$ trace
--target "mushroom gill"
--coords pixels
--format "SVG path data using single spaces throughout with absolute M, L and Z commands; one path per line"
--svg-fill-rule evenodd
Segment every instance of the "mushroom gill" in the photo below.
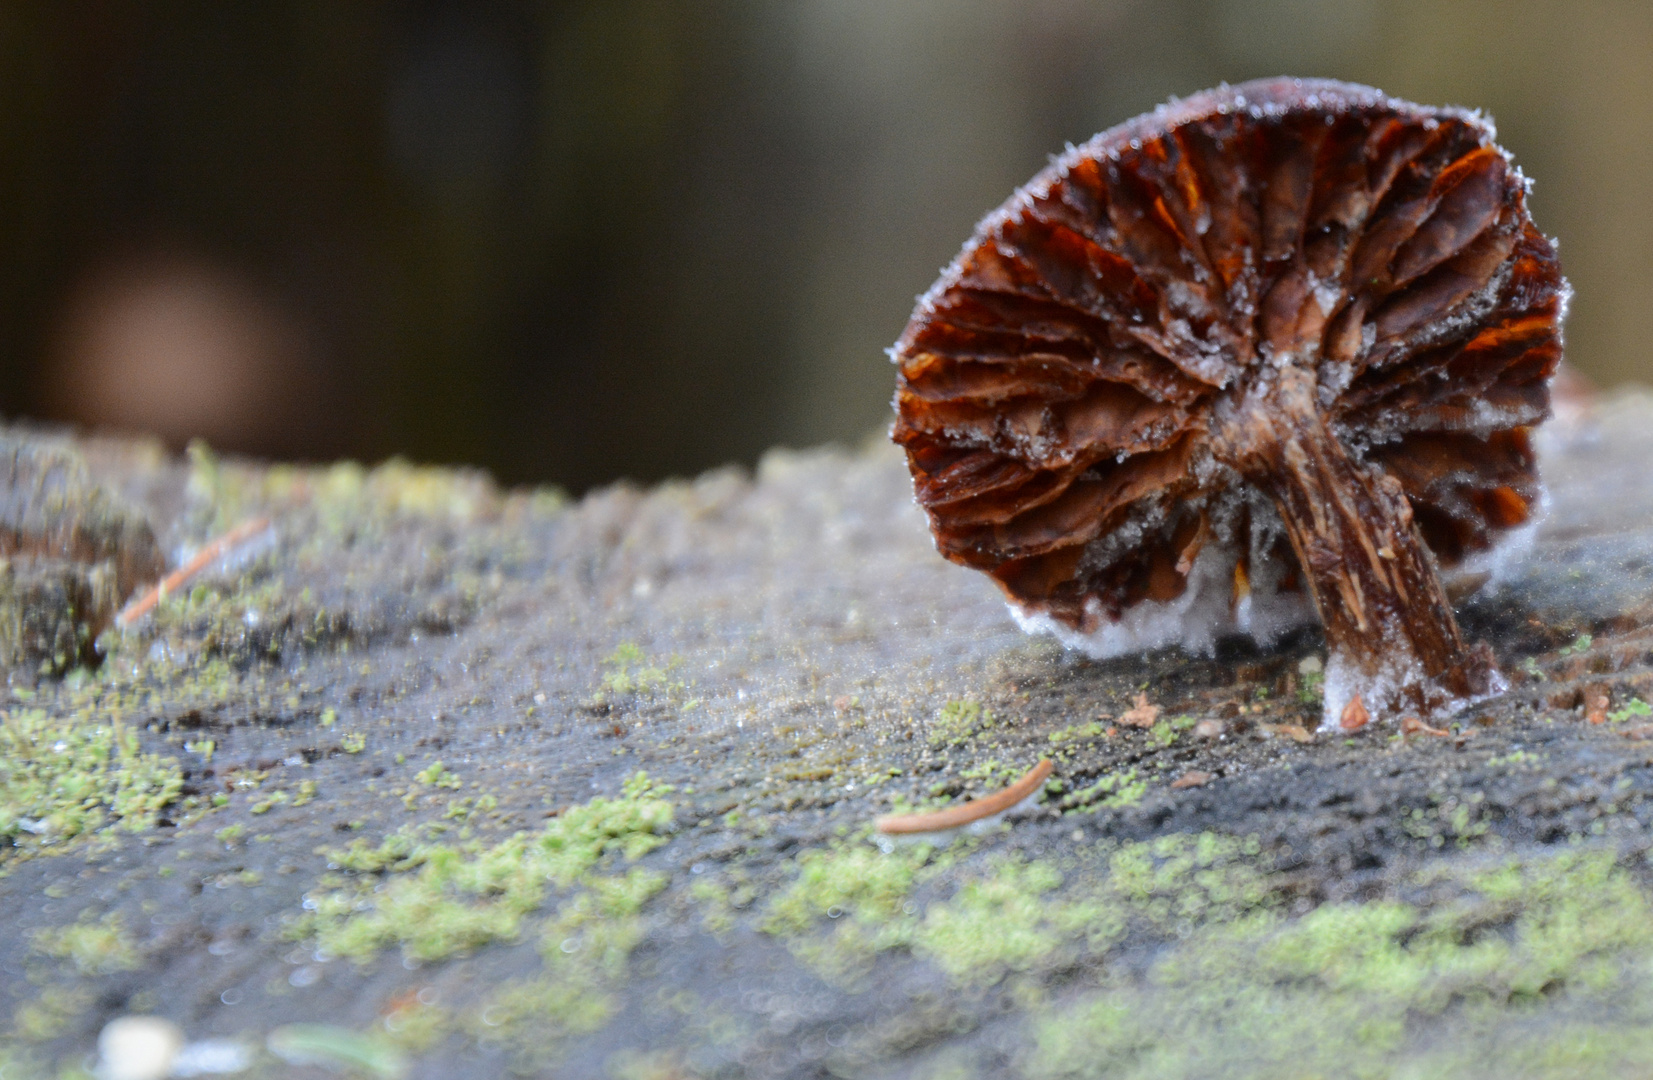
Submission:
M 991 574 L 1024 624 L 1099 656 L 1174 642 L 1207 647 L 1216 634 L 1239 630 L 1264 641 L 1317 613 L 1328 641 L 1327 724 L 1358 693 L 1374 718 L 1444 714 L 1497 690 L 1501 681 L 1488 648 L 1464 644 L 1439 574 L 1484 559 L 1530 524 L 1541 493 L 1529 431 L 1547 416 L 1567 292 L 1552 245 L 1530 222 L 1525 182 L 1478 113 L 1408 104 L 1362 86 L 1280 78 L 1209 91 L 1110 129 L 1058 159 L 989 216 L 917 308 L 892 354 L 900 369 L 893 439 L 906 449 L 917 495 L 945 557 Z

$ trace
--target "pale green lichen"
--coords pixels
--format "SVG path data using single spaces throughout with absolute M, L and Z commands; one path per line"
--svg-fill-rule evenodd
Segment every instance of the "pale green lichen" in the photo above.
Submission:
M 1607 713 L 1607 719 L 1613 723 L 1620 723 L 1633 719 L 1645 718 L 1653 715 L 1653 706 L 1640 699 L 1630 699 L 1624 706 L 1619 709 Z
M 1104 902 L 1066 899 L 1053 894 L 1064 877 L 1048 863 L 1006 859 L 996 862 L 985 877 L 966 880 L 947 901 L 930 905 L 909 940 L 915 954 L 932 962 L 956 982 L 992 984 L 1009 972 L 1026 971 L 1070 944 L 1094 953 L 1104 951 L 1125 933 L 1124 917 Z
M 1049 734 L 1048 740 L 1054 747 L 1085 740 L 1104 737 L 1106 733 L 1104 725 L 1097 720 L 1088 723 L 1071 725 Z
M 1568 657 L 1581 654 L 1591 648 L 1593 644 L 1593 635 L 1587 632 L 1579 634 L 1571 644 L 1558 650 L 1557 656 Z
M 627 975 L 630 955 L 646 933 L 641 914 L 646 903 L 666 886 L 667 876 L 635 866 L 622 875 L 583 877 L 580 888 L 542 928 L 540 934 L 541 973 L 535 978 L 510 981 L 491 993 L 470 1018 L 469 1027 L 482 1043 L 501 1042 L 512 1050 L 522 1071 L 532 1071 L 555 1059 L 567 1039 L 603 1028 L 617 1007 L 617 992 Z
M 1171 746 L 1177 740 L 1177 732 L 1168 721 L 1162 719 L 1153 724 L 1147 734 L 1147 740 L 1150 747 L 1161 749 Z
M 549 516 L 564 508 L 567 498 L 551 488 L 505 497 L 484 472 L 415 465 L 396 457 L 369 468 L 351 460 L 324 466 L 258 465 L 222 461 L 199 439 L 188 448 L 191 470 L 189 489 L 195 500 L 210 509 L 215 529 L 222 530 L 274 505 L 290 511 L 301 506 L 311 510 L 322 533 L 332 536 L 350 535 L 379 520 L 407 517 L 470 522 L 520 507 L 537 516 Z
M 116 912 L 97 920 L 82 920 L 64 927 L 38 930 L 31 937 L 31 950 L 51 958 L 70 962 L 78 974 L 85 976 L 101 975 L 138 969 L 142 963 L 141 951 L 126 929 L 120 913 Z
M 1484 795 L 1478 791 L 1464 796 L 1430 797 L 1426 806 L 1402 808 L 1398 823 L 1405 834 L 1439 848 L 1449 841 L 1464 849 L 1488 832 L 1489 823 L 1484 814 Z
M 1278 885 L 1269 877 L 1270 863 L 1255 838 L 1238 838 L 1207 832 L 1198 834 L 1178 833 L 1120 847 L 1108 860 L 1107 891 L 1130 908 L 1133 914 L 1160 926 L 1177 927 L 1204 920 L 1228 920 L 1270 905 Z
M 1392 899 L 1322 906 L 1296 918 L 1286 914 L 1281 898 L 1288 886 L 1256 841 L 1206 833 L 1121 845 L 1105 856 L 1103 873 L 1062 871 L 1052 862 L 999 854 L 978 867 L 960 860 L 943 873 L 930 853 L 907 848 L 879 854 L 856 842 L 797 858 L 797 876 L 766 908 L 764 926 L 821 976 L 853 988 L 864 987 L 875 957 L 892 949 L 912 952 L 960 986 L 993 984 L 1012 976 L 1018 1000 L 1041 1001 L 1056 972 L 1099 971 L 1092 989 L 1054 1012 L 1040 1004 L 1022 1071 L 1036 1077 L 1160 1078 L 1314 1076 L 1388 1077 L 1642 1075 L 1653 1060 L 1653 911 L 1648 892 L 1607 851 L 1435 871 L 1416 882 L 1431 898 L 1426 905 Z M 1129 932 L 1168 943 L 1144 974 L 1100 964 Z
M 1306 670 L 1300 670 L 1297 691 L 1297 697 L 1300 704 L 1313 705 L 1320 703 L 1323 699 L 1325 675 L 1323 670 L 1316 668 Z
M 1138 804 L 1146 793 L 1148 783 L 1137 778 L 1137 771 L 1133 768 L 1122 772 L 1105 774 L 1089 785 L 1065 797 L 1059 805 L 1064 810 L 1083 809 L 1092 810 L 1127 808 Z
M 983 781 L 988 788 L 1006 786 L 1027 771 L 1026 767 L 1002 762 L 995 758 L 990 758 L 976 765 L 960 770 L 958 774 L 961 779 Z M 891 770 L 894 774 L 899 775 L 899 770 Z
M 886 852 L 856 841 L 796 858 L 797 877 L 766 905 L 763 929 L 788 940 L 790 949 L 821 976 L 851 987 L 860 986 L 878 953 L 901 948 L 932 963 L 956 985 L 988 985 L 1017 972 L 1035 971 L 1103 955 L 1136 923 L 1166 929 L 1209 918 L 1230 918 L 1271 905 L 1273 891 L 1257 844 L 1209 834 L 1175 835 L 1151 842 L 1126 845 L 1113 852 L 1101 883 L 1084 879 L 1065 889 L 1066 875 L 1051 862 L 1000 854 L 976 871 L 961 870 L 969 848 L 936 853 L 926 847 L 893 847 Z M 923 898 L 924 892 L 952 885 L 947 895 Z M 832 926 L 824 936 L 814 932 L 824 920 Z
M 33 1042 L 41 1042 L 62 1036 L 93 1004 L 96 998 L 90 987 L 83 985 L 59 985 L 46 986 L 34 999 L 19 1004 L 13 1013 L 12 1028 L 17 1037 Z
M 900 913 L 920 871 L 929 866 L 934 849 L 924 844 L 884 852 L 862 842 L 828 849 L 803 852 L 795 861 L 799 876 L 771 900 L 767 907 L 764 930 L 779 934 L 803 932 L 823 917 L 834 918 L 847 913 L 868 921 L 888 920 Z
M 937 747 L 956 746 L 979 734 L 993 722 L 993 713 L 985 708 L 977 701 L 965 699 L 946 702 L 931 725 L 929 735 L 930 745 Z
M 651 661 L 643 650 L 635 642 L 621 642 L 612 654 L 603 660 L 602 695 L 607 696 L 622 696 L 681 691 L 686 687 L 683 682 L 672 677 L 674 671 L 683 665 L 681 659 L 674 658 L 663 665 Z
M 1647 1006 L 1653 948 L 1653 908 L 1645 891 L 1606 853 L 1572 853 L 1470 873 L 1437 871 L 1432 885 L 1459 895 L 1427 908 L 1392 900 L 1323 906 L 1296 920 L 1258 909 L 1229 921 L 1210 912 L 1141 978 L 1106 977 L 1100 990 L 1034 1025 L 1035 1049 L 1023 1063 L 1030 1076 L 1169 1080 L 1215 1075 L 1238 1077 L 1316 1076 L 1383 1077 L 1640 1075 L 1653 1063 L 1653 1011 Z
M 0 713 L 0 841 L 19 848 L 48 844 L 79 836 L 115 823 L 132 832 L 152 828 L 163 812 L 177 800 L 183 785 L 177 760 L 141 750 L 137 734 L 116 716 L 84 711 L 72 717 L 58 716 L 41 708 L 22 708 Z
M 448 789 L 457 789 L 463 786 L 462 780 L 455 774 L 446 768 L 442 761 L 437 760 L 425 769 L 416 773 L 415 780 L 424 785 Z
M 537 834 L 519 833 L 490 847 L 459 848 L 417 840 L 411 833 L 392 834 L 376 849 L 361 841 L 328 854 L 335 866 L 353 877 L 334 879 L 306 896 L 307 913 L 291 930 L 295 936 L 313 936 L 321 949 L 363 961 L 387 946 L 399 945 L 406 957 L 432 961 L 494 941 L 517 938 L 525 916 L 542 906 L 548 887 L 569 888 L 611 854 L 633 860 L 664 843 L 674 814 L 665 787 L 653 786 L 641 772 L 627 783 L 620 799 L 599 798 L 567 810 Z

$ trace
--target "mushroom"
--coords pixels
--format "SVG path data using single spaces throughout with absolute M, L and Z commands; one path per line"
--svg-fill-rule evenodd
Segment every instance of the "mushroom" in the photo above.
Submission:
M 1479 113 L 1409 104 L 1366 87 L 1321 80 L 1272 79 L 1208 91 L 1122 124 L 1063 154 L 987 218 L 918 306 L 891 355 L 899 366 L 895 430 L 942 555 L 993 576 L 1021 624 L 1098 657 L 1173 643 L 1208 651 L 1219 634 L 1242 632 L 1265 644 L 1318 614 L 1329 648 L 1322 725 L 1332 728 L 1357 694 L 1374 720 L 1445 715 L 1504 688 L 1489 648 L 1463 641 L 1441 572 L 1483 573 L 1532 529 L 1542 496 L 1530 434 L 1547 415 L 1568 292 L 1551 242 L 1534 228 L 1525 205 L 1526 183 Z

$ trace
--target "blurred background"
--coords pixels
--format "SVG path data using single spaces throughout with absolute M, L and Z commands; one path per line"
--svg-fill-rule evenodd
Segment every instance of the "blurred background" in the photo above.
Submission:
M 507 482 L 556 482 L 576 491 L 621 477 L 650 480 L 757 457 L 769 445 L 856 440 L 886 424 L 894 375 L 882 351 L 978 219 L 1064 147 L 1165 100 L 1225 81 L 1285 73 L 1364 81 L 1413 100 L 1484 107 L 1535 186 L 1531 205 L 1578 290 L 1568 328 L 1569 359 L 1606 386 L 1653 375 L 1644 324 L 1653 306 L 1653 6 L 1640 0 L 530 0 L 236 0 L 3 0 L 0 4 L 0 412 L 160 435 L 176 446 L 199 435 L 220 449 L 300 459 L 406 457 L 486 466 Z

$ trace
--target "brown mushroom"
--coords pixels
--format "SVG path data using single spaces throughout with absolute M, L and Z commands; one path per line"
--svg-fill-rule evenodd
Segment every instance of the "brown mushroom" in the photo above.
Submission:
M 1503 686 L 1488 648 L 1464 644 L 1439 573 L 1481 568 L 1531 526 L 1541 494 L 1529 432 L 1547 416 L 1567 292 L 1551 242 L 1534 228 L 1525 206 L 1526 184 L 1478 113 L 1408 104 L 1362 86 L 1280 78 L 1209 91 L 1123 124 L 1064 154 L 990 215 L 918 307 L 892 354 L 900 369 L 893 438 L 906 449 L 917 495 L 944 556 L 992 575 L 1023 625 L 1100 656 L 1171 643 L 1206 649 L 1219 633 L 1243 631 L 1264 642 L 1318 613 L 1329 648 L 1323 723 L 1332 727 L 1357 693 L 1374 719 L 1446 714 Z

